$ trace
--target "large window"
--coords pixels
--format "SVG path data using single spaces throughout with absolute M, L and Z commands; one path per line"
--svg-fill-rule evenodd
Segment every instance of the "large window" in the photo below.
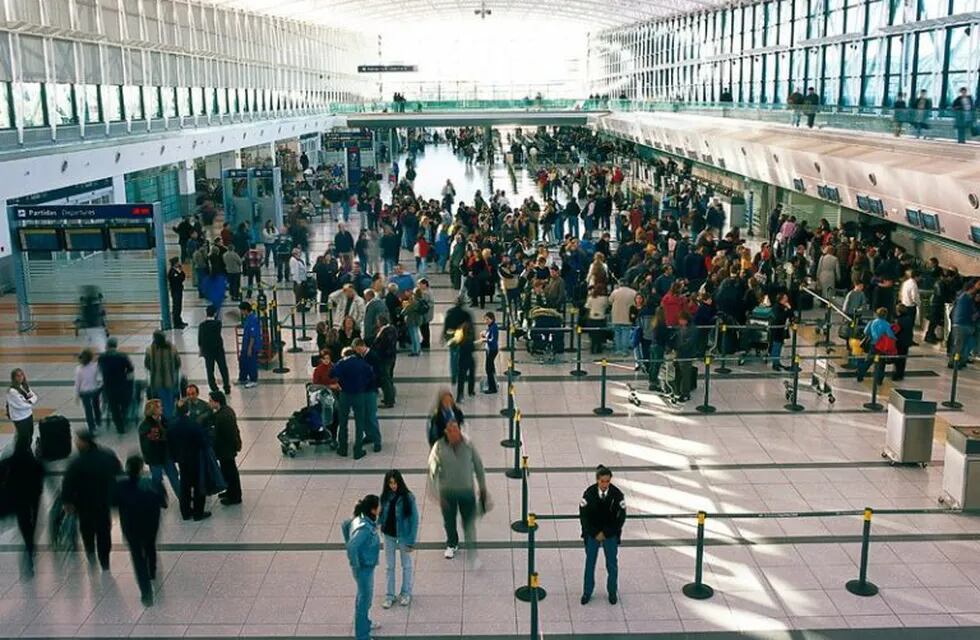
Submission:
M 876 38 L 865 41 L 864 76 L 861 104 L 865 106 L 877 106 L 882 105 L 884 97 L 884 55 L 882 47 L 883 40 Z
M 972 95 L 973 91 L 968 85 L 971 57 L 974 53 L 971 49 L 971 40 L 970 27 L 964 26 L 951 29 L 949 36 L 949 48 L 948 71 L 945 94 L 943 104 L 950 105 L 957 95 L 961 87 L 967 86 Z
M 85 122 L 91 124 L 101 123 L 103 120 L 101 110 L 100 98 L 98 85 L 90 84 L 82 86 L 82 93 L 84 101 L 84 112 Z
M 141 92 L 141 87 L 128 85 L 123 88 L 125 111 L 126 115 L 129 120 L 139 120 L 144 119 L 144 109 Z
M 114 85 L 102 85 L 101 89 L 103 112 L 104 117 L 107 122 L 119 121 L 123 119 L 123 106 L 122 87 Z
M 161 90 L 162 112 L 165 118 L 177 118 L 179 114 L 177 96 L 177 92 L 176 88 L 164 87 Z
M 916 36 L 916 51 L 913 83 L 916 91 L 926 90 L 929 96 L 935 98 L 939 96 L 940 90 L 940 83 L 937 76 L 941 73 L 945 34 L 945 30 L 920 32 Z
M 73 86 L 69 84 L 56 84 L 51 86 L 53 90 L 54 106 L 55 111 L 53 120 L 56 125 L 65 125 L 76 124 L 78 120 L 75 102 L 75 91 Z
M 46 113 L 44 88 L 41 83 L 20 83 L 20 97 L 22 112 L 22 122 L 24 127 L 41 127 L 46 125 Z
M 161 93 L 162 89 L 159 87 L 143 87 L 144 104 L 147 118 L 154 119 L 163 117 L 163 113 L 161 99 Z
M 220 87 L 217 91 L 217 113 L 222 114 L 226 114 L 229 112 L 228 97 L 228 90 Z
M 206 113 L 205 109 L 204 92 L 203 87 L 193 87 L 191 90 L 191 106 L 192 114 L 197 115 L 205 115 Z
M 11 88 L 10 83 L 4 82 L 0 82 L 0 129 L 13 128 L 13 110 L 11 107 Z
M 177 109 L 177 115 L 184 117 L 190 116 L 193 112 L 191 108 L 190 90 L 186 87 L 178 87 L 176 91 Z

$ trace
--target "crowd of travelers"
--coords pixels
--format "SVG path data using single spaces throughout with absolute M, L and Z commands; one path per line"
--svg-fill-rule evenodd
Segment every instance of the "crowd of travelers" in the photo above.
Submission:
M 263 228 L 257 242 L 245 223 L 209 238 L 194 217 L 176 226 L 182 251 L 171 271 L 191 263 L 198 292 L 210 303 L 198 331 L 198 347 L 207 367 L 208 399 L 181 372 L 181 357 L 164 332 L 156 332 L 144 355 L 145 391 L 135 380 L 133 363 L 111 338 L 104 353 L 81 352 L 74 387 L 88 426 L 76 434 L 77 451 L 63 478 L 60 503 L 77 516 L 85 551 L 108 570 L 112 506 L 117 506 L 145 603 L 152 604 L 159 511 L 165 504 L 167 478 L 185 520 L 204 520 L 208 496 L 218 494 L 227 507 L 243 502 L 236 461 L 243 444 L 235 413 L 228 405 L 229 377 L 222 335 L 221 304 L 227 292 L 240 301 L 243 338 L 239 367 L 242 388 L 254 387 L 262 339 L 250 298 L 272 256 L 274 280 L 292 288 L 296 303 L 320 310 L 312 382 L 335 398 L 337 454 L 358 459 L 383 447 L 377 412 L 397 403 L 394 373 L 398 356 L 422 357 L 439 338 L 449 347 L 449 389 L 440 391 L 427 424 L 429 488 L 440 504 L 446 536 L 445 558 L 454 558 L 461 543 L 456 523 L 461 520 L 468 561 L 477 565 L 475 520 L 492 507 L 481 456 L 465 433 L 464 405 L 476 392 L 477 350 L 484 351 L 484 393 L 497 393 L 496 359 L 506 339 L 528 338 L 528 348 L 564 352 L 567 331 L 580 327 L 593 355 L 612 351 L 648 377 L 649 387 L 688 401 L 697 381 L 697 361 L 706 354 L 733 355 L 761 347 L 764 361 L 776 371 L 784 369 L 783 345 L 801 312 L 827 299 L 846 316 L 840 327 L 861 380 L 878 354 L 894 365 L 893 379 L 901 380 L 919 313 L 928 319 L 924 342 L 946 340 L 943 328 L 951 304 L 950 366 L 966 366 L 975 347 L 979 285 L 932 261 L 920 266 L 882 230 L 820 220 L 814 227 L 778 205 L 768 216 L 765 239 L 754 252 L 729 221 L 721 193 L 692 174 L 691 164 L 658 159 L 651 168 L 652 188 L 636 189 L 621 159 L 631 149 L 583 129 L 557 128 L 511 138 L 522 153 L 533 148 L 572 162 L 535 164 L 533 171 L 540 193 L 512 204 L 504 190 L 477 191 L 470 202 L 459 200 L 451 180 L 435 195 L 415 192 L 416 156 L 410 153 L 386 203 L 375 175 L 349 201 L 361 222 L 357 237 L 341 221 L 327 251 L 310 266 L 307 216 L 293 210 L 282 229 Z M 355 606 L 356 638 L 370 637 L 374 571 L 384 535 L 388 571 L 384 607 L 410 604 L 419 507 L 399 472 L 386 473 L 381 492 L 360 499 L 343 532 L 358 593 Z M 617 602 L 617 546 L 626 513 L 622 493 L 609 483 L 613 473 L 601 466 L 580 505 L 587 564 L 581 604 L 591 601 L 598 549 L 605 551 L 608 601 Z M 22 370 L 13 371 L 6 403 L 17 434 L 7 476 L 24 479 L 15 509 L 31 565 L 43 468 L 33 456 L 35 393 Z M 105 418 L 123 433 L 136 422 L 140 455 L 122 462 L 95 438 Z M 428 277 L 446 273 L 456 296 L 434 336 L 435 305 Z M 465 157 L 475 142 L 474 130 L 446 131 L 455 152 Z M 170 277 L 171 295 L 182 295 L 182 278 Z M 395 590 L 396 556 L 402 567 L 402 587 Z M 414 259 L 414 275 L 401 262 L 406 252 Z M 249 282 L 232 284 L 243 266 Z M 749 324 L 761 321 L 761 340 Z M 734 328 L 716 334 L 720 322 Z

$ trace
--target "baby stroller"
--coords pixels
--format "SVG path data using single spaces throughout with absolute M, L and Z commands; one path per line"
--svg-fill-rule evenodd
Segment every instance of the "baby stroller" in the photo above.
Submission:
M 332 449 L 336 449 L 336 431 L 337 425 L 334 396 L 330 389 L 319 385 L 306 383 L 307 406 L 293 413 L 283 430 L 277 434 L 283 454 L 292 458 L 304 444 L 312 446 L 326 446 Z
M 531 327 L 528 333 L 528 341 L 527 345 L 529 353 L 540 356 L 542 361 L 554 362 L 563 350 L 563 340 L 564 332 L 560 331 L 563 325 L 563 317 L 557 310 L 544 307 L 537 307 L 532 309 L 529 315 L 531 323 Z
M 744 365 L 747 359 L 751 354 L 760 359 L 767 357 L 769 346 L 769 325 L 772 312 L 770 307 L 758 306 L 751 312 L 747 320 L 747 328 L 740 332 L 740 348 L 742 353 L 738 361 L 738 365 Z

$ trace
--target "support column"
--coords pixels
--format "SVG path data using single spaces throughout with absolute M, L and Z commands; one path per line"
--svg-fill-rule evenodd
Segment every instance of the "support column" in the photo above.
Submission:
M 193 160 L 185 160 L 178 165 L 178 190 L 181 216 L 190 216 L 196 209 L 196 181 Z
M 113 201 L 115 203 L 126 203 L 127 199 L 126 195 L 125 180 L 125 175 L 112 175 Z

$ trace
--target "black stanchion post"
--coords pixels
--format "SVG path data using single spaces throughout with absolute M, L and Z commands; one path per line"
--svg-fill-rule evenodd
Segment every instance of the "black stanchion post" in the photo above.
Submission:
M 878 587 L 874 584 L 867 580 L 867 570 L 871 523 L 873 512 L 871 508 L 866 508 L 864 512 L 864 517 L 860 566 L 858 579 L 847 582 L 845 586 L 846 590 L 855 595 L 866 597 L 875 596 L 878 592 Z
M 725 357 L 727 353 L 726 346 L 726 340 L 728 328 L 726 324 L 722 323 L 718 328 L 719 342 L 720 349 L 717 350 L 722 356 L 719 358 L 720 364 L 716 371 L 719 374 L 726 375 L 731 373 L 731 369 L 727 366 Z
M 537 527 L 535 514 L 531 513 L 527 517 L 528 529 L 528 557 L 527 566 L 528 582 L 526 586 L 519 587 L 515 592 L 515 597 L 524 602 L 531 602 L 532 598 L 536 596 L 538 601 L 545 599 L 547 593 L 540 585 L 537 580 L 537 576 L 535 564 L 535 534 Z
M 278 355 L 278 366 L 273 369 L 273 373 L 280 374 L 290 373 L 290 369 L 285 366 L 283 350 L 284 344 L 281 333 L 281 327 L 278 322 L 274 325 L 276 336 L 274 340 Z M 277 317 L 275 301 L 273 304 L 272 310 Z
M 499 411 L 499 414 L 504 417 L 513 418 L 515 403 L 513 377 L 511 373 L 513 363 L 511 360 L 508 364 L 507 375 L 507 407 Z M 513 440 L 513 426 L 511 422 L 510 436 L 510 440 Z
M 703 562 L 704 532 L 706 516 L 705 512 L 699 511 L 697 515 L 697 536 L 696 557 L 695 578 L 694 582 L 683 585 L 682 592 L 689 598 L 701 600 L 707 599 L 712 597 L 714 593 L 713 588 L 703 583 Z
M 298 353 L 303 351 L 303 349 L 297 345 L 297 328 L 295 324 L 295 309 L 290 316 L 291 325 L 292 345 L 290 349 L 288 349 L 288 353 Z
M 849 321 L 849 330 L 847 334 L 847 344 L 845 345 L 848 356 L 845 362 L 840 366 L 844 369 L 851 369 L 855 368 L 852 362 L 853 358 L 850 344 L 850 340 L 856 337 L 856 329 L 857 323 L 856 318 Z
M 328 302 L 327 313 L 327 321 L 328 327 L 334 327 L 333 309 L 333 305 Z
M 575 351 L 575 338 L 576 332 L 572 329 L 569 333 L 569 351 Z M 573 309 L 569 314 L 569 319 L 565 326 L 570 328 L 578 326 L 575 323 L 575 314 Z
M 539 625 L 539 618 L 538 605 L 541 598 L 538 573 L 531 574 L 529 582 L 531 590 L 530 611 L 530 640 L 540 640 Z
M 704 360 L 705 368 L 705 385 L 703 403 L 695 408 L 699 413 L 713 413 L 716 411 L 716 407 L 712 406 L 709 402 L 710 395 L 711 367 L 712 360 L 711 356 L 705 356 Z
M 786 398 L 789 402 L 783 406 L 785 410 L 792 412 L 799 412 L 804 411 L 805 407 L 798 403 L 799 379 L 800 372 L 799 359 L 797 356 L 792 370 L 793 374 L 792 386 L 786 390 Z
M 871 398 L 870 402 L 864 403 L 863 407 L 871 411 L 877 412 L 883 410 L 883 405 L 877 401 L 878 387 L 878 370 L 880 362 L 880 355 L 876 354 L 873 357 L 872 385 Z
M 300 306 L 301 320 L 301 336 L 298 340 L 301 342 L 307 342 L 311 340 L 311 337 L 307 335 L 306 317 L 307 309 L 307 305 L 305 302 Z
M 515 356 L 516 344 L 516 331 L 515 326 L 511 323 L 509 333 L 509 340 L 510 374 L 511 378 L 518 378 L 522 373 L 514 367 L 516 355 Z
M 791 325 L 791 370 L 799 370 L 799 367 L 797 363 L 798 331 L 798 324 L 794 321 Z
M 582 377 L 588 374 L 582 369 L 582 328 L 578 326 L 575 327 L 576 347 L 575 346 L 576 354 L 576 368 L 569 374 L 574 377 Z
M 514 437 L 516 444 L 513 448 L 514 453 L 513 466 L 505 471 L 506 477 L 513 479 L 519 479 L 523 477 L 523 472 L 521 468 L 521 443 L 522 439 L 521 430 L 521 413 L 517 409 L 514 421 Z
M 529 529 L 528 520 L 529 498 L 529 490 L 528 477 L 529 473 L 528 456 L 524 455 L 522 458 L 522 483 L 521 506 L 521 519 L 512 523 L 510 528 L 514 531 L 520 533 L 528 533 Z
M 953 371 L 950 392 L 949 400 L 941 402 L 941 405 L 948 408 L 955 409 L 961 409 L 964 405 L 956 400 L 958 377 L 960 357 L 960 353 L 955 353 L 953 356 Z
M 594 409 L 593 413 L 600 416 L 605 416 L 610 415 L 614 412 L 611 408 L 607 407 L 607 371 L 608 363 L 604 358 L 601 362 L 600 383 L 600 406 Z

